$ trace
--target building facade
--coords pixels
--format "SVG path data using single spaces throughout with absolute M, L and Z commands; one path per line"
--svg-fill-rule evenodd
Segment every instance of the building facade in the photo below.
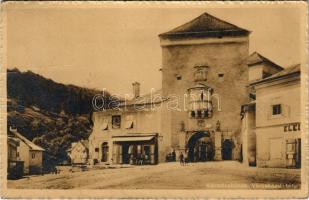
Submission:
M 250 85 L 255 91 L 256 95 L 256 123 L 255 127 L 256 139 L 256 163 L 258 167 L 274 167 L 301 168 L 301 125 L 300 121 L 301 117 L 300 105 L 301 103 L 300 98 L 301 94 L 300 85 L 300 65 L 294 65 L 279 72 L 267 78 L 255 82 Z
M 24 174 L 41 174 L 43 169 L 43 153 L 45 150 L 37 145 L 33 143 L 19 133 L 18 133 L 16 129 L 10 129 L 10 134 L 13 134 L 15 139 L 19 141 L 19 145 L 17 148 L 17 160 L 19 161 L 23 161 L 23 164 Z
M 176 159 L 182 152 L 189 162 L 200 162 L 212 160 L 240 160 L 249 165 L 265 166 L 264 149 L 260 146 L 263 142 L 261 130 L 269 131 L 261 118 L 264 114 L 255 111 L 260 109 L 260 99 L 268 98 L 255 84 L 259 81 L 268 79 L 283 71 L 283 68 L 256 52 L 249 56 L 249 31 L 219 19 L 211 15 L 205 13 L 191 21 L 168 32 L 159 35 L 162 52 L 162 89 L 145 95 L 140 95 L 140 86 L 138 82 L 133 83 L 133 99 L 121 102 L 117 108 L 94 112 L 93 117 L 94 127 L 89 139 L 89 154 L 91 163 L 144 164 L 153 164 L 166 161 L 167 156 L 176 153 Z M 280 140 L 274 140 L 273 142 L 277 144 Z M 296 123 L 300 119 L 295 119 Z

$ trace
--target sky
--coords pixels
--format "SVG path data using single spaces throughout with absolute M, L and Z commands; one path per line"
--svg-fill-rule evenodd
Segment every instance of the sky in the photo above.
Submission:
M 161 89 L 161 49 L 158 34 L 168 31 L 191 20 L 205 12 L 243 28 L 252 31 L 250 35 L 249 53 L 256 51 L 280 65 L 284 67 L 300 62 L 300 13 L 298 7 L 286 6 L 267 7 L 254 5 L 250 6 L 210 6 L 209 4 L 193 6 L 141 6 L 137 5 L 129 7 L 123 6 L 73 6 L 69 4 L 64 6 L 22 5 L 17 6 L 13 4 L 6 9 L 7 16 L 6 20 L 7 42 L 7 68 L 17 68 L 23 71 L 30 70 L 53 80 L 57 82 L 91 88 L 100 89 L 105 88 L 113 94 L 122 95 L 126 93 L 132 94 L 132 83 L 136 81 L 141 82 L 141 93 L 147 93 L 152 88 Z

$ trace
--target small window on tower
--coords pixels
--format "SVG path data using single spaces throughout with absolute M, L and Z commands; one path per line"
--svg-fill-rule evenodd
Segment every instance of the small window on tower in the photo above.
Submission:
M 218 80 L 219 82 L 223 82 L 224 80 L 224 74 L 223 73 L 219 73 L 218 76 Z
M 275 115 L 280 115 L 282 111 L 281 108 L 281 104 L 277 104 L 275 105 L 272 106 L 273 111 L 272 114 Z
M 182 79 L 181 75 L 176 75 L 176 79 L 179 80 L 181 80 Z

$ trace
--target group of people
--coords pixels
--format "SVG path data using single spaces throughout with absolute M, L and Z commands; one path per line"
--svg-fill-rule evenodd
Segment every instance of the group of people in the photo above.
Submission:
M 181 152 L 180 151 L 179 159 L 180 165 L 184 166 L 185 165 L 188 163 L 188 157 L 186 156 Z
M 149 162 L 149 156 L 146 154 L 137 154 L 136 157 L 132 154 L 130 156 L 130 162 L 131 164 L 135 164 L 139 165 L 148 164 L 147 162 Z

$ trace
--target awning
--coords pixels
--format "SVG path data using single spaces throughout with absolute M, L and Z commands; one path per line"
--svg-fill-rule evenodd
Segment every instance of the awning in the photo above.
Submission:
M 114 137 L 111 139 L 115 142 L 122 142 L 137 141 L 148 141 L 152 140 L 155 136 L 135 136 L 133 137 Z

